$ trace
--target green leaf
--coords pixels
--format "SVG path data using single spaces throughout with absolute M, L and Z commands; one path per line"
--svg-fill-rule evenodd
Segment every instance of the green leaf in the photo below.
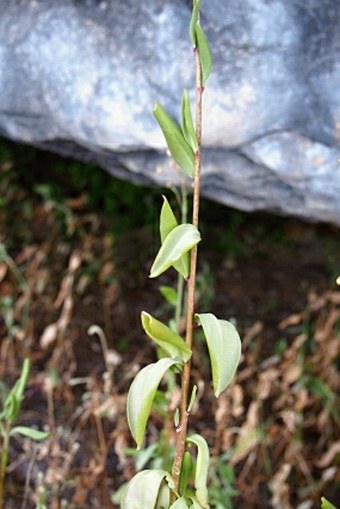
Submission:
M 166 238 L 157 255 L 151 268 L 150 275 L 151 278 L 159 276 L 182 257 L 186 253 L 194 246 L 200 242 L 201 238 L 199 231 L 194 225 L 185 223 L 178 226 L 172 230 Z
M 164 481 L 161 485 L 157 501 L 156 508 L 154 509 L 165 509 L 169 507 L 170 503 L 170 494 L 169 485 L 165 482 Z M 168 474 L 167 478 L 166 476 L 166 481 L 169 482 L 169 478 L 170 474 Z
M 29 358 L 25 358 L 23 364 L 22 369 L 20 377 L 13 388 L 13 393 L 19 401 L 22 401 L 29 374 L 31 364 Z
M 200 63 L 201 73 L 201 77 L 203 88 L 211 72 L 212 62 L 212 58 L 210 49 L 208 41 L 206 36 L 200 24 L 199 17 L 200 0 L 193 0 L 193 7 L 191 20 L 190 25 L 190 35 L 194 48 L 198 48 L 199 59 Z
M 179 426 L 180 422 L 180 415 L 179 408 L 176 408 L 174 414 L 174 424 L 176 428 Z
M 17 426 L 13 428 L 12 429 L 10 433 L 11 436 L 16 434 L 30 438 L 34 440 L 39 441 L 47 439 L 50 435 L 50 432 L 46 432 L 34 429 L 24 426 Z
M 210 312 L 205 314 L 195 314 L 196 320 L 203 328 L 209 352 L 212 371 L 213 384 L 215 395 L 217 398 L 228 385 L 233 377 L 240 360 L 241 350 L 241 340 L 235 328 L 230 322 L 223 320 L 219 320 Z
M 112 503 L 120 506 L 121 508 L 121 504 L 123 497 L 123 496 L 127 488 L 128 483 L 126 482 L 119 486 L 120 487 L 116 490 L 115 491 L 111 497 L 111 499 Z
M 179 492 L 181 493 L 185 493 L 189 482 L 194 470 L 194 463 L 191 455 L 189 451 L 185 451 L 183 458 L 180 477 L 180 487 Z
M 194 48 L 197 48 L 196 27 L 197 23 L 199 19 L 200 0 L 193 0 L 193 4 L 192 15 L 190 23 L 189 31 L 191 40 Z
M 191 411 L 196 400 L 197 392 L 197 385 L 194 385 L 192 389 L 192 390 L 189 402 L 188 408 L 188 412 L 192 412 Z
M 151 444 L 147 447 L 143 449 L 137 450 L 133 450 L 136 456 L 135 465 L 137 471 L 138 471 L 142 470 L 151 459 L 153 457 L 157 454 L 157 450 L 159 446 L 160 445 L 156 442 Z M 132 452 L 131 455 L 133 455 Z
M 178 226 L 178 222 L 172 209 L 167 199 L 163 194 L 163 203 L 160 214 L 160 233 L 161 243 L 163 243 L 171 231 Z
M 142 325 L 147 335 L 152 339 L 169 355 L 173 358 L 179 358 L 185 362 L 189 360 L 192 354 L 191 350 L 184 340 L 172 330 L 164 324 L 153 317 L 147 312 L 143 311 L 141 314 L 141 319 Z
M 208 475 L 209 463 L 209 448 L 207 443 L 203 437 L 197 434 L 194 434 L 187 438 L 187 442 L 196 444 L 198 451 L 197 456 L 195 478 L 195 492 L 198 503 L 202 506 L 203 509 L 209 509 L 208 498 L 207 479 Z
M 169 114 L 157 103 L 154 108 L 153 113 L 164 135 L 169 150 L 174 160 L 187 175 L 193 178 L 195 171 L 195 160 L 193 151 L 189 144 L 187 143 L 179 126 Z
M 191 107 L 189 95 L 187 90 L 184 89 L 181 102 L 182 124 L 182 131 L 185 138 L 187 142 L 195 153 L 198 149 L 198 143 L 195 129 L 192 117 Z
M 321 500 L 321 509 L 337 509 L 336 506 L 335 506 L 326 499 L 327 498 L 322 497 Z
M 169 474 L 164 470 L 145 470 L 136 474 L 129 482 L 123 495 L 121 503 L 121 509 L 154 509 L 156 506 L 162 485 L 164 485 L 164 480 Z M 168 494 L 167 497 L 167 506 L 169 505 L 170 495 L 170 491 L 169 486 L 165 485 Z M 161 497 L 164 499 L 164 489 Z
M 168 286 L 164 285 L 159 288 L 161 294 L 167 303 L 174 307 L 176 307 L 177 303 L 178 294 L 175 288 Z
M 3 419 L 11 424 L 13 424 L 20 409 L 20 403 L 15 396 L 15 394 L 11 391 L 10 391 L 7 396 L 5 401 L 3 410 L 1 414 L 0 413 L 0 418 Z
M 141 447 L 143 441 L 147 422 L 155 394 L 159 384 L 166 371 L 172 366 L 176 364 L 180 364 L 177 360 L 169 358 L 163 358 L 156 362 L 145 367 L 137 374 L 130 387 L 127 399 L 127 417 L 130 430 L 132 435 L 136 442 L 137 448 Z
M 178 223 L 170 205 L 166 197 L 164 195 L 162 200 L 164 200 L 160 215 L 160 231 L 161 243 L 163 244 L 166 238 L 178 225 Z M 189 254 L 185 253 L 177 262 L 173 264 L 174 268 L 185 278 L 187 278 L 189 274 Z
M 27 382 L 29 374 L 30 368 L 30 359 L 25 359 L 23 363 L 21 374 L 19 378 L 13 387 L 8 394 L 5 401 L 4 406 L 3 414 L 5 418 L 10 424 L 14 423 L 20 410 L 22 401 L 24 396 L 24 392 Z
M 171 505 L 169 509 L 188 509 L 189 507 L 186 502 L 184 497 L 180 497 Z
M 198 22 L 196 25 L 196 33 L 199 56 L 201 71 L 202 84 L 203 88 L 211 72 L 212 62 L 212 58 L 210 49 L 208 41 L 204 32 L 202 28 Z

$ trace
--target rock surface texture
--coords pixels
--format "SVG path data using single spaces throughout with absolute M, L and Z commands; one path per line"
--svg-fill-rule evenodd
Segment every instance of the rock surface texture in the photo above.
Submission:
M 154 101 L 159 101 L 174 117 L 179 118 L 179 104 L 183 86 L 192 91 L 194 82 L 193 65 L 187 28 L 191 10 L 191 0 L 114 0 L 0 0 L 0 135 L 98 164 L 117 176 L 139 183 L 179 183 L 180 176 L 165 153 L 165 143 L 151 112 Z M 340 0 L 202 0 L 202 21 L 212 47 L 214 66 L 204 98 L 204 147 L 203 195 L 242 210 L 266 210 L 298 217 L 340 224 Z

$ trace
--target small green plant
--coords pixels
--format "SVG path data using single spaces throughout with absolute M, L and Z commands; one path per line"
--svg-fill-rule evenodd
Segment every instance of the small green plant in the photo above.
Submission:
M 8 391 L 3 400 L 3 408 L 0 414 L 0 435 L 2 439 L 0 473 L 0 509 L 4 509 L 5 493 L 5 483 L 7 466 L 8 464 L 10 440 L 12 436 L 19 435 L 35 440 L 42 440 L 48 437 L 50 433 L 23 426 L 14 426 L 21 409 L 21 405 L 24 397 L 24 392 L 29 374 L 30 368 L 30 361 L 25 358 L 22 368 L 21 375 L 12 388 Z
M 161 353 L 158 361 L 143 368 L 137 375 L 131 385 L 127 399 L 127 416 L 130 429 L 138 449 L 142 448 L 145 438 L 148 420 L 162 378 L 171 373 L 181 376 L 180 403 L 173 416 L 176 439 L 174 457 L 171 472 L 163 468 L 140 470 L 127 484 L 121 502 L 121 509 L 209 509 L 208 493 L 209 447 L 204 437 L 197 433 L 188 435 L 189 417 L 194 403 L 197 389 L 191 382 L 191 361 L 194 344 L 194 325 L 202 327 L 210 358 L 213 386 L 216 398 L 222 393 L 231 381 L 240 359 L 241 343 L 237 331 L 229 321 L 217 319 L 212 313 L 197 313 L 195 309 L 196 298 L 197 247 L 201 239 L 199 229 L 202 129 L 202 101 L 205 85 L 211 70 L 211 55 L 207 39 L 200 23 L 200 0 L 194 0 L 190 28 L 190 35 L 194 50 L 196 75 L 196 117 L 194 126 L 189 95 L 184 89 L 181 104 L 181 126 L 157 103 L 154 109 L 154 115 L 164 135 L 170 153 L 187 178 L 192 180 L 193 193 L 192 222 L 178 222 L 170 204 L 165 197 L 160 215 L 160 234 L 161 246 L 151 267 L 150 278 L 156 278 L 172 267 L 178 272 L 181 283 L 177 291 L 163 290 L 169 302 L 177 301 L 175 319 L 169 327 L 144 310 L 141 315 L 142 326 L 147 335 L 157 346 Z M 182 308 L 182 289 L 185 284 L 186 300 L 185 309 L 186 321 L 186 335 L 184 340 L 179 333 L 179 320 Z
M 40 487 L 38 491 L 38 498 L 35 509 L 48 509 L 47 504 L 47 491 L 44 487 Z

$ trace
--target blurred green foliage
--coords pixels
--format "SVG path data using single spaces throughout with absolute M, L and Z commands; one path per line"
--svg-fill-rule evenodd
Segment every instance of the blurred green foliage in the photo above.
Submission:
M 121 233 L 142 226 L 148 226 L 153 225 L 154 219 L 158 214 L 159 191 L 153 188 L 145 192 L 145 188 L 118 179 L 92 164 L 86 164 L 36 149 L 27 145 L 16 144 L 7 140 L 0 139 L 0 165 L 7 165 L 7 171 L 1 171 L 0 178 L 0 207 L 8 204 L 9 199 L 8 190 L 8 183 L 9 171 L 12 192 L 19 188 L 24 189 L 29 193 L 40 196 L 44 201 L 48 200 L 58 204 L 59 212 L 66 214 L 65 201 L 77 198 L 84 193 L 87 212 L 101 212 L 110 218 L 111 229 L 116 233 Z M 1 183 L 4 179 L 6 173 L 6 189 L 1 189 Z

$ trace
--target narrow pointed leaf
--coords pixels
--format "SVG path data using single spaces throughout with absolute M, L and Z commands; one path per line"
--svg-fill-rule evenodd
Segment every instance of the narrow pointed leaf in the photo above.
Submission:
M 233 377 L 240 360 L 241 350 L 241 340 L 234 326 L 228 321 L 218 319 L 211 313 L 204 314 L 195 314 L 198 324 L 202 325 L 209 352 L 212 371 L 213 384 L 215 395 L 217 398 L 228 385 Z
M 180 413 L 178 408 L 177 407 L 174 413 L 174 424 L 176 428 L 179 426 L 180 422 Z
M 184 497 L 180 497 L 171 505 L 169 509 L 189 509 L 189 507 L 187 503 L 186 502 Z
M 23 364 L 22 369 L 20 377 L 17 381 L 13 389 L 13 393 L 14 393 L 18 400 L 22 400 L 23 398 L 24 391 L 26 386 L 29 374 L 31 362 L 28 358 L 25 358 Z
M 8 422 L 12 424 L 14 423 L 20 410 L 21 404 L 24 396 L 24 392 L 27 382 L 29 374 L 30 368 L 30 360 L 26 358 L 23 363 L 22 370 L 19 378 L 13 387 L 8 394 L 5 401 L 4 408 L 4 414 Z
M 194 48 L 197 48 L 196 27 L 197 23 L 199 19 L 200 0 L 193 0 L 193 4 L 192 15 L 190 23 L 189 31 L 191 40 Z
M 189 482 L 193 473 L 194 469 L 194 463 L 191 455 L 189 451 L 185 451 L 183 458 L 180 479 L 180 487 L 179 492 L 181 493 L 185 493 Z
M 136 474 L 129 482 L 123 495 L 121 505 L 121 509 L 155 509 L 160 492 L 165 479 L 168 474 L 165 470 L 145 470 Z M 165 497 L 163 493 L 161 497 Z M 168 494 L 170 491 L 168 487 Z M 167 498 L 169 499 L 169 494 Z
M 212 62 L 212 58 L 210 49 L 208 41 L 204 32 L 202 28 L 198 22 L 196 25 L 196 33 L 199 56 L 201 71 L 202 82 L 203 88 L 211 72 Z
M 23 426 L 17 426 L 13 428 L 12 427 L 10 434 L 10 435 L 14 435 L 16 434 L 30 438 L 37 441 L 43 440 L 47 439 L 50 435 L 50 433 L 30 428 Z
M 160 215 L 160 231 L 161 243 L 163 243 L 170 232 L 178 226 L 178 223 L 174 213 L 166 197 L 164 195 L 162 200 L 164 200 Z M 189 254 L 185 253 L 173 266 L 184 278 L 187 278 L 189 274 Z
M 201 435 L 195 434 L 187 438 L 187 442 L 194 443 L 197 447 L 197 456 L 195 478 L 195 492 L 197 500 L 203 509 L 209 509 L 208 498 L 207 479 L 208 475 L 209 463 L 209 448 L 207 442 Z
M 188 412 L 192 412 L 191 411 L 196 400 L 197 392 L 197 385 L 194 385 L 192 389 L 192 390 L 189 402 L 188 408 Z
M 321 499 L 322 504 L 321 505 L 321 509 L 336 509 L 336 507 L 325 498 L 323 496 Z
M 181 129 L 171 116 L 157 103 L 153 111 L 155 117 L 164 135 L 169 150 L 174 160 L 186 174 L 192 178 L 194 176 L 195 168 L 195 162 L 193 150 L 186 141 L 184 137 Z
M 159 384 L 166 371 L 175 364 L 180 363 L 176 359 L 164 358 L 156 362 L 145 367 L 137 374 L 130 387 L 127 399 L 127 417 L 129 426 L 131 433 L 137 444 L 137 448 L 141 447 L 144 438 L 147 421 L 149 417 L 154 397 Z
M 166 238 L 159 251 L 151 268 L 150 277 L 157 277 L 175 263 L 186 253 L 202 239 L 198 230 L 194 225 L 185 223 L 178 226 L 172 230 Z
M 195 153 L 198 149 L 198 143 L 195 129 L 192 117 L 191 107 L 189 95 L 187 90 L 184 90 L 183 92 L 181 104 L 182 124 L 182 131 L 185 138 L 187 142 Z
M 169 355 L 173 358 L 179 358 L 185 362 L 189 360 L 192 354 L 191 350 L 184 340 L 177 334 L 164 324 L 153 317 L 148 313 L 143 311 L 141 314 L 141 319 L 142 325 L 147 335 L 152 339 Z
M 160 233 L 161 243 L 163 243 L 171 231 L 177 226 L 178 226 L 178 222 L 173 211 L 169 202 L 165 196 L 163 196 L 163 204 L 161 209 L 160 218 Z

